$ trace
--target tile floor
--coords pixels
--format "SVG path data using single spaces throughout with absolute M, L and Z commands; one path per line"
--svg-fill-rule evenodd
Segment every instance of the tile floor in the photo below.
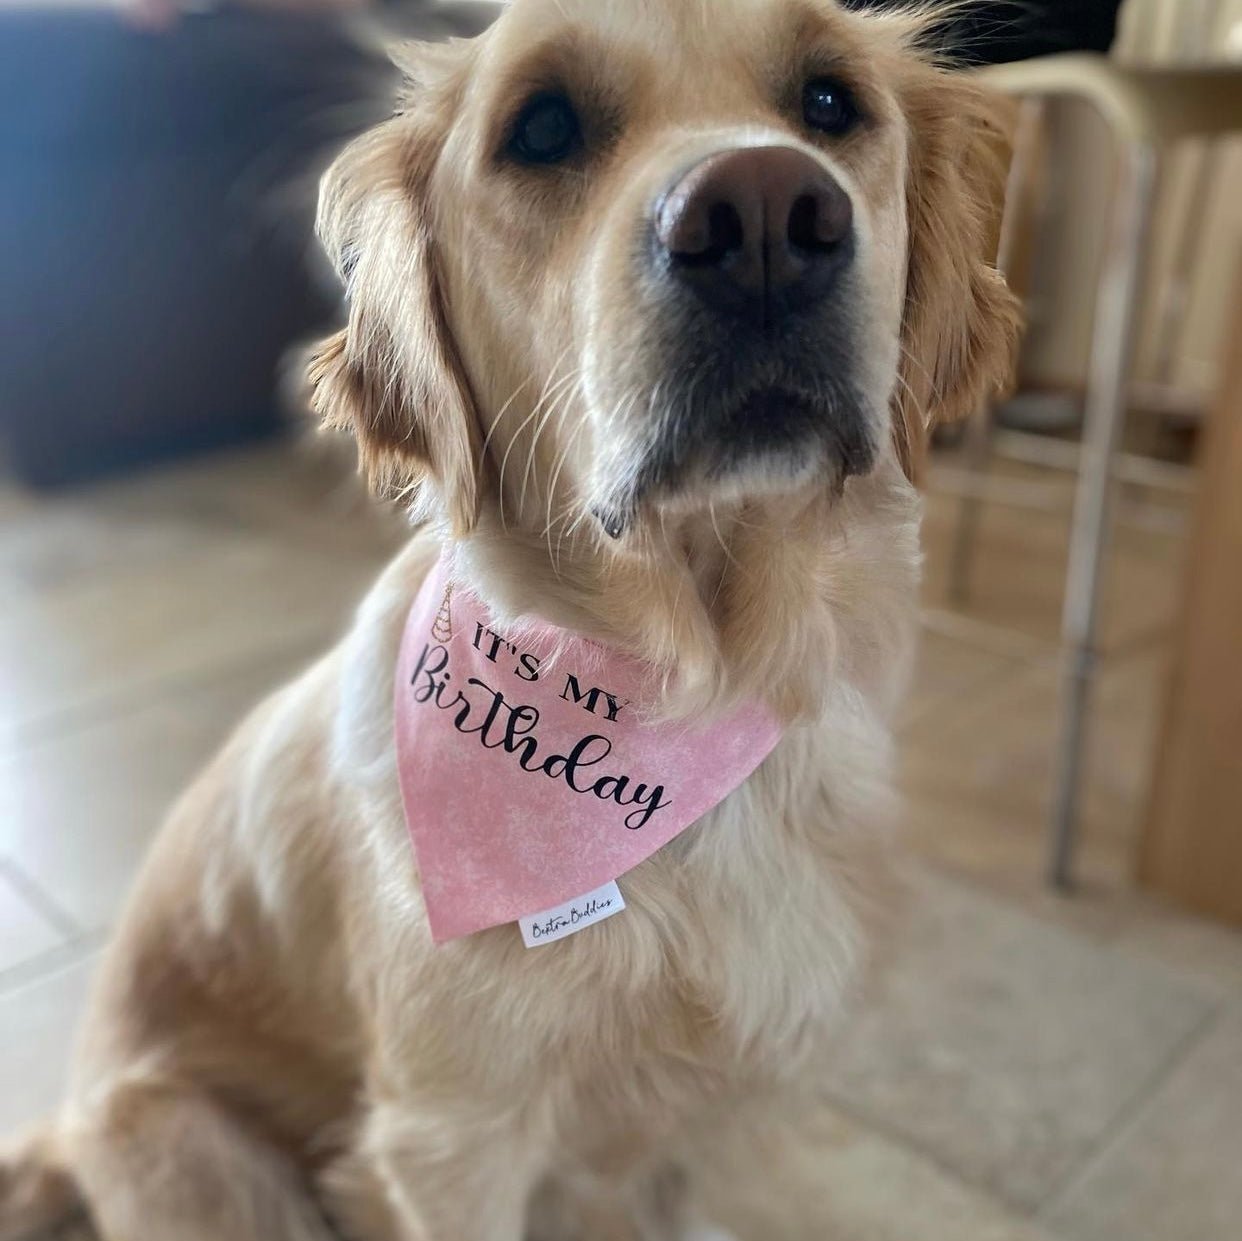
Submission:
M 933 490 L 928 507 L 928 623 L 918 679 L 902 721 L 910 914 L 891 972 L 842 1033 L 823 1099 L 788 1132 L 751 1131 L 743 1147 L 714 1151 L 709 1171 L 720 1210 L 749 1241 L 1234 1241 L 1242 1227 L 1242 936 L 1183 916 L 1133 892 L 1128 882 L 1164 670 L 1162 650 L 1176 602 L 1178 538 L 1123 529 L 1118 538 L 1082 851 L 1084 892 L 1071 901 L 1047 895 L 1038 882 L 1056 680 L 1048 639 L 1055 631 L 1065 532 L 1063 519 L 988 509 L 969 609 L 945 605 L 945 550 L 955 506 Z M 102 942 L 161 810 L 248 705 L 340 632 L 350 608 L 401 537 L 399 525 L 367 508 L 333 450 L 274 446 L 89 491 L 40 500 L 0 485 L 0 1062 L 0 1133 L 36 1118 L 55 1104 L 79 1006 Z M 735 1163 L 764 1169 L 764 1191 L 741 1193 Z M 976 622 L 1014 625 L 1026 636 L 1001 638 Z

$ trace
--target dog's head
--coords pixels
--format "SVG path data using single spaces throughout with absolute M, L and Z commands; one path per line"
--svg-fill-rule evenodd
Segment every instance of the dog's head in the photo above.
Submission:
M 965 413 L 1007 376 L 1017 317 L 1009 295 L 988 263 L 989 222 L 999 199 L 996 131 L 990 101 L 965 79 L 936 70 L 915 52 L 921 21 L 848 12 L 826 0 L 516 0 L 487 34 L 467 43 L 403 48 L 398 58 L 408 80 L 394 118 L 352 144 L 324 178 L 320 233 L 350 292 L 349 326 L 323 346 L 314 364 L 315 403 L 330 422 L 353 430 L 372 478 L 389 486 L 420 482 L 424 500 L 466 533 L 489 504 L 508 522 L 543 531 L 559 523 L 620 539 L 652 518 L 808 489 L 836 491 L 891 452 L 912 472 L 931 423 Z

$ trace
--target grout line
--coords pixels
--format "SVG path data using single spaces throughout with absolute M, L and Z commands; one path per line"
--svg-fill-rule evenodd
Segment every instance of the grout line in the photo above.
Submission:
M 1176 989 L 1204 1009 L 1204 1015 L 1171 1050 L 1170 1055 L 1175 1056 L 1183 1040 L 1194 1040 L 1201 1026 L 1242 1007 L 1235 988 L 1229 983 L 1202 975 L 1194 967 L 1177 964 L 1124 939 L 1125 932 L 1111 916 L 1098 928 L 1057 915 L 1052 899 L 1073 903 L 1091 898 L 1082 894 L 1056 895 L 1045 889 L 1050 898 L 1050 904 L 1040 903 L 1038 889 L 1028 899 L 1011 893 L 984 875 L 938 859 L 907 851 L 906 855 L 938 878 L 968 891 L 971 895 L 1038 924 L 1046 931 L 1073 938 L 1128 965 L 1159 977 L 1165 986 Z M 1109 900 L 1131 898 L 1137 890 L 1112 892 L 1102 889 L 1100 899 Z M 1174 912 L 1173 916 L 1187 922 L 1192 920 Z M 1161 1065 L 1152 1072 L 1153 1079 L 1161 1072 Z
M 1066 1201 L 1078 1187 L 1087 1182 L 1092 1174 L 1135 1128 L 1157 1094 L 1224 1020 L 1228 1006 L 1222 1002 L 1211 1007 L 1210 1011 L 1181 1038 L 1143 1084 L 1119 1108 L 1115 1117 L 1072 1169 L 1051 1190 L 1036 1210 L 1035 1217 L 1043 1223 L 1049 1222 L 1050 1214 Z
M 924 604 L 920 610 L 920 620 L 923 628 L 927 631 L 1014 661 L 1033 666 L 1055 663 L 1058 656 L 1058 643 L 1054 640 L 1047 640 L 1012 628 L 976 618 L 950 608 Z
M 324 626 L 287 637 L 269 647 L 253 648 L 240 656 L 212 661 L 145 679 L 138 678 L 116 694 L 102 694 L 63 707 L 14 727 L 14 740 L 0 749 L 0 755 L 15 756 L 90 728 L 108 720 L 120 720 L 166 702 L 178 694 L 197 689 L 212 681 L 233 677 L 281 658 L 309 658 L 316 652 L 326 649 L 345 632 L 343 626 Z
M 847 1117 L 907 1152 L 913 1153 L 962 1186 L 967 1187 L 1012 1216 L 1032 1221 L 1046 1231 L 1053 1227 L 1049 1214 L 1107 1156 L 1132 1128 L 1154 1096 L 1234 1009 L 1231 1002 L 1209 993 L 1175 969 L 1143 959 L 1142 966 L 1166 974 L 1200 1002 L 1206 1011 L 1176 1043 L 1137 1089 L 1120 1107 L 1095 1140 L 1088 1142 L 1076 1163 L 1035 1202 L 1024 1203 L 949 1164 L 935 1148 L 862 1110 L 831 1086 L 823 1089 L 828 1101 Z M 996 907 L 1039 924 L 1044 929 L 1090 944 L 1100 952 L 1113 953 L 1120 951 L 1112 944 L 1101 942 L 1083 931 L 1040 916 L 970 875 L 919 860 L 921 865 L 931 865 L 935 875 Z
M 1032 666 L 1024 661 L 1006 658 L 1006 663 L 998 668 L 976 672 L 968 677 L 965 684 L 951 687 L 930 697 L 914 710 L 914 694 L 907 693 L 905 706 L 894 727 L 900 745 L 905 745 L 905 737 L 933 713 L 940 716 L 958 711 L 982 698 L 990 697 L 999 683 L 1009 684 L 1021 677 Z M 924 624 L 923 634 L 944 634 Z M 916 658 L 921 663 L 923 659 L 921 651 Z
M 94 931 L 85 933 L 73 939 L 10 967 L 0 972 L 0 999 L 13 995 L 92 956 L 102 948 L 107 941 L 110 931 Z
M 940 619 L 953 614 L 924 609 L 920 615 L 924 632 L 946 637 L 1009 660 L 1010 666 L 972 682 L 966 689 L 951 695 L 952 707 L 943 718 L 959 723 L 976 721 L 981 714 L 997 706 L 1016 685 L 1038 686 L 1040 676 L 1057 674 L 1060 666 L 1055 658 L 1022 655 L 1018 649 L 1005 650 L 1000 644 L 990 643 L 986 638 L 972 637 L 973 625 L 964 630 L 940 625 Z M 1113 655 L 1103 657 L 1094 680 L 1098 688 L 1106 675 L 1116 676 L 1119 670 L 1141 658 L 1152 648 L 1125 647 Z M 904 748 L 918 747 L 917 733 L 933 711 L 925 708 L 898 722 L 899 745 Z M 1047 718 L 1047 728 L 1051 731 L 1059 717 L 1059 696 Z M 938 713 L 943 712 L 944 695 L 938 704 L 934 704 Z
M 1176 628 L 1175 618 L 1156 621 L 1117 641 L 1100 652 L 1101 662 L 1106 661 L 1112 667 L 1162 648 L 1168 649 L 1175 636 Z
M 1146 972 L 1160 976 L 1166 984 L 1183 992 L 1207 1010 L 1203 1020 L 1210 1020 L 1219 1009 L 1225 1009 L 1238 1002 L 1229 984 L 1204 978 L 1189 967 L 1176 964 L 1123 939 L 1124 931 L 1111 921 L 1097 929 L 1085 923 L 1076 923 L 1055 913 L 1055 901 L 1074 903 L 1091 899 L 1089 887 L 1079 890 L 1089 895 L 1074 894 L 1061 895 L 1047 888 L 1015 894 L 988 876 L 942 858 L 930 856 L 917 849 L 905 848 L 902 853 L 905 859 L 936 878 L 1010 914 L 1036 923 L 1046 931 L 1072 938 Z M 1108 900 L 1133 896 L 1135 890 L 1112 892 L 1101 888 L 1099 899 Z M 1048 896 L 1048 904 L 1040 903 L 1043 895 Z M 1192 1037 L 1197 1025 L 1185 1037 Z
M 986 1204 L 1008 1219 L 1039 1224 L 1042 1231 L 1043 1223 L 1036 1220 L 1036 1208 L 1007 1197 L 996 1188 L 952 1165 L 933 1147 L 904 1133 L 894 1126 L 861 1110 L 831 1087 L 822 1089 L 826 1102 L 849 1120 L 909 1156 L 925 1163 L 939 1175 Z
M 1006 697 L 1020 687 L 1038 685 L 1037 678 L 1041 670 L 1039 664 L 1015 659 L 1011 666 L 1000 669 L 993 675 L 986 676 L 971 686 L 968 692 L 954 693 L 942 698 L 934 711 L 917 711 L 913 720 L 903 724 L 898 743 L 902 750 L 912 751 L 918 748 L 920 735 L 931 717 L 936 717 L 940 725 L 939 731 L 973 722 L 1005 701 Z
M 970 613 L 925 602 L 920 609 L 920 623 L 925 631 L 995 655 L 1034 667 L 1058 667 L 1065 651 L 1060 637 L 1040 637 L 1018 629 L 977 618 Z M 1106 666 L 1111 670 L 1167 644 L 1173 632 L 1173 621 L 1157 620 L 1137 631 L 1098 648 L 1101 671 Z
M 0 873 L 28 904 L 34 908 L 67 942 L 80 937 L 85 929 L 65 910 L 31 877 L 10 857 L 0 857 Z

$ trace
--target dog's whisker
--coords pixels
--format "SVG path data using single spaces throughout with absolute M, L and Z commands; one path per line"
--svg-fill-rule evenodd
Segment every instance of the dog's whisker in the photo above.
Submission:
M 516 400 L 523 390 L 531 381 L 531 377 L 529 376 L 518 384 L 511 395 L 504 403 L 485 436 L 481 448 L 482 453 L 486 454 L 505 417 L 515 405 Z
M 548 505 L 543 537 L 548 549 L 549 557 L 553 564 L 556 575 L 560 579 L 562 554 L 567 519 L 578 511 L 579 505 L 576 497 L 571 497 L 553 514 L 551 504 Z M 552 532 L 556 529 L 556 538 L 554 546 Z M 570 438 L 576 439 L 576 435 Z
M 548 519 L 544 533 L 550 538 L 552 523 L 550 506 L 552 495 L 555 491 L 561 469 L 585 425 L 584 419 L 576 427 L 564 452 L 562 453 L 549 490 L 549 502 Z M 641 395 L 636 391 L 622 398 L 614 408 L 612 419 L 618 418 L 623 405 L 627 416 Z M 591 513 L 590 508 L 582 508 L 574 524 L 575 529 Z M 563 528 L 558 538 L 555 554 L 559 569 L 560 549 L 564 534 Z M 570 511 L 577 505 L 575 500 L 566 511 Z M 564 513 L 558 520 L 563 521 Z
M 507 444 L 501 460 L 498 479 L 498 492 L 499 512 L 502 528 L 508 533 L 508 525 L 505 512 L 505 504 L 507 492 L 506 483 L 506 473 L 509 459 L 525 427 L 539 415 L 539 407 L 537 404 L 526 416 Z
M 507 445 L 501 463 L 498 482 L 500 513 L 502 527 L 507 530 L 508 526 L 505 517 L 505 505 L 506 493 L 505 478 L 509 458 L 527 426 L 544 412 L 541 408 L 547 393 L 572 379 L 574 372 L 567 376 L 555 381 L 549 379 L 544 388 L 544 394 L 522 421 Z M 521 520 L 522 501 L 519 501 L 518 521 Z
M 565 382 L 558 386 L 558 390 L 537 426 L 532 438 L 523 474 L 519 503 L 519 515 L 524 514 L 528 487 L 532 480 L 538 448 L 541 438 L 555 416 L 560 421 L 564 411 L 576 393 L 580 372 L 576 370 L 567 376 Z
M 485 455 L 502 423 L 522 390 L 530 381 L 529 377 L 519 383 L 510 397 L 504 404 L 485 437 L 481 452 Z M 499 506 L 502 529 L 509 530 L 504 508 L 505 502 L 504 474 L 509 454 L 517 439 L 534 414 L 530 415 L 520 424 L 506 449 L 501 465 L 499 483 Z M 544 388 L 546 394 L 552 376 L 568 354 L 571 346 L 566 346 L 556 360 Z M 541 394 L 540 402 L 536 402 L 536 411 L 543 398 Z
M 553 561 L 555 574 L 560 579 L 560 557 L 562 537 L 558 537 L 555 550 L 551 545 L 552 515 L 552 506 L 562 469 L 569 455 L 574 448 L 586 424 L 585 420 L 581 420 L 568 438 L 552 477 L 548 490 L 547 513 L 547 521 L 544 533 L 548 543 L 550 557 Z M 576 505 L 572 501 L 563 508 L 562 513 L 558 518 L 558 523 L 563 523 L 564 518 Z

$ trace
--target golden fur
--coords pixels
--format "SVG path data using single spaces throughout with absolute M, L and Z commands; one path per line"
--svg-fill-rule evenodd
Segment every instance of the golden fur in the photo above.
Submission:
M 844 13 L 827 0 L 520 0 L 478 41 L 400 51 L 408 82 L 395 116 L 347 148 L 323 180 L 320 233 L 350 292 L 349 325 L 320 348 L 311 370 L 316 405 L 329 425 L 351 430 L 375 485 L 404 497 L 423 526 L 366 599 L 345 642 L 256 711 L 176 807 L 151 853 L 102 971 L 58 1125 L 0 1164 L 0 1236 L 9 1238 L 82 1203 L 106 1241 L 317 1241 L 339 1233 L 359 1241 L 543 1241 L 686 1236 L 692 1202 L 676 1166 L 696 1130 L 798 1081 L 857 971 L 888 790 L 889 720 L 910 660 L 918 569 L 916 471 L 931 424 L 967 413 L 1007 376 L 1017 323 L 1013 302 L 986 260 L 999 187 L 992 100 L 917 54 L 920 19 Z M 511 926 L 432 948 L 396 786 L 390 684 L 402 623 L 423 576 L 446 538 L 501 620 L 533 612 L 636 653 L 662 672 L 668 714 L 694 715 L 761 693 L 790 721 L 786 737 L 753 777 L 707 817 L 624 879 L 628 912 L 551 948 L 527 953 Z M 777 141 L 823 160 L 853 197 L 860 235 L 861 398 L 882 447 L 870 472 L 847 481 L 753 473 L 719 489 L 702 479 L 637 508 L 623 538 L 609 541 L 590 513 L 615 492 L 661 381 L 642 286 L 631 274 L 633 220 L 678 167 L 722 147 Z M 493 154 L 513 101 L 552 78 L 587 98 L 608 157 L 544 180 L 497 167 Z M 810 138 L 780 104 L 789 83 L 826 64 L 847 77 L 872 119 L 865 132 L 836 142 Z

